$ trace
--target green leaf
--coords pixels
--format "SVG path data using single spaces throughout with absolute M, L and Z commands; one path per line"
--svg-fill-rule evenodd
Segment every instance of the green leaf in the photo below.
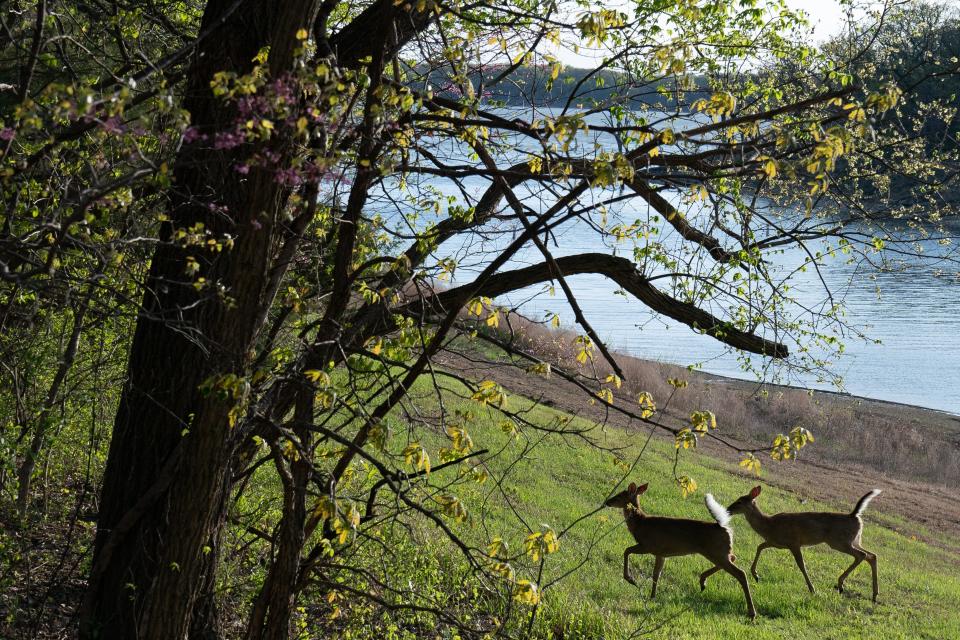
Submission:
M 691 414 L 691 422 L 693 426 L 693 430 L 699 433 L 705 433 L 711 429 L 717 429 L 717 423 L 715 414 L 710 411 L 696 411 Z
M 760 476 L 761 464 L 759 459 L 752 453 L 747 453 L 744 458 L 744 459 L 739 462 L 739 466 L 754 474 L 754 475 L 758 477 Z

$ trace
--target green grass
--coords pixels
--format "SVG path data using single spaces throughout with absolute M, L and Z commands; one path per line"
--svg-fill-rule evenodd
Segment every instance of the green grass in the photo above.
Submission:
M 897 496 L 884 494 L 870 507 L 863 537 L 864 546 L 879 556 L 880 602 L 870 602 L 870 569 L 865 562 L 847 579 L 845 595 L 831 588 L 852 559 L 822 546 L 805 549 L 806 564 L 818 593 L 809 594 L 789 552 L 768 549 L 760 561 L 761 583 L 750 582 L 759 617 L 755 623 L 747 620 L 742 592 L 734 579 L 723 572 L 714 575 L 701 595 L 697 577 L 710 563 L 698 556 L 668 559 L 656 600 L 649 600 L 652 556 L 633 556 L 632 567 L 640 588 L 629 585 L 621 578 L 622 550 L 633 542 L 618 510 L 604 509 L 586 519 L 561 538 L 559 551 L 549 556 L 540 584 L 546 584 L 573 568 L 575 572 L 544 590 L 540 628 L 545 634 L 559 624 L 567 627 L 566 637 L 579 637 L 574 628 L 592 629 L 590 634 L 623 639 L 639 628 L 654 628 L 648 638 L 808 638 L 812 639 L 877 638 L 960 638 L 960 614 L 954 604 L 960 599 L 960 557 L 884 528 L 875 517 L 884 500 L 895 500 Z M 481 546 L 499 534 L 517 551 L 527 533 L 495 486 L 494 479 L 509 468 L 505 493 L 533 530 L 545 522 L 559 532 L 577 518 L 597 508 L 623 474 L 622 461 L 633 462 L 646 439 L 645 433 L 606 428 L 591 434 L 605 445 L 623 447 L 618 465 L 613 454 L 590 447 L 575 437 L 543 436 L 528 428 L 512 440 L 498 428 L 503 416 L 449 393 L 444 400 L 446 411 L 470 410 L 479 416 L 469 428 L 476 445 L 493 451 L 505 446 L 504 453 L 490 462 L 493 479 L 482 485 L 466 484 L 454 488 L 471 512 L 470 522 L 456 528 L 464 537 Z M 704 492 L 711 492 L 727 505 L 757 482 L 729 465 L 696 453 L 684 452 L 677 471 L 697 480 L 699 491 L 684 500 L 673 480 L 674 447 L 656 434 L 626 481 L 649 482 L 651 487 L 640 503 L 649 514 L 711 519 L 703 503 Z M 851 495 L 844 505 L 802 504 L 792 493 L 765 486 L 761 504 L 768 513 L 786 510 L 849 510 L 859 495 Z M 760 540 L 741 517 L 734 518 L 735 550 L 739 565 L 747 570 Z M 527 419 L 545 425 L 564 414 L 510 395 L 510 409 L 528 409 Z M 518 577 L 536 578 L 536 566 L 518 566 Z M 443 444 L 442 435 L 421 433 L 424 443 Z M 776 464 L 769 464 L 763 474 L 776 476 Z M 575 418 L 569 427 L 586 427 L 588 423 Z M 450 550 L 434 545 L 434 553 L 447 554 Z M 539 443 L 524 454 L 531 440 Z

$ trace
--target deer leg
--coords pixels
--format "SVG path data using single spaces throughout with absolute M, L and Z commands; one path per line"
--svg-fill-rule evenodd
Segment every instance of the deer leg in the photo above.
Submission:
M 878 594 L 878 579 L 877 558 L 876 554 L 868 551 L 858 545 L 858 549 L 865 554 L 865 560 L 870 564 L 872 572 L 872 585 L 873 589 L 872 594 L 872 599 L 875 604 L 877 602 Z
M 852 546 L 848 549 L 842 550 L 846 553 L 854 557 L 855 559 L 848 569 L 846 570 L 839 576 L 836 588 L 840 593 L 843 593 L 843 583 L 848 576 L 866 557 L 866 553 L 858 548 Z
M 629 557 L 631 554 L 643 552 L 642 545 L 638 545 L 626 548 L 623 554 L 623 576 L 625 580 L 631 584 L 636 586 L 636 582 L 629 572 Z
M 657 591 L 658 581 L 664 566 L 665 558 L 662 556 L 656 556 L 655 561 L 652 578 L 652 589 L 650 598 L 654 599 Z
M 706 580 L 712 575 L 717 572 L 721 570 L 721 566 L 715 566 L 703 572 L 700 576 L 699 582 L 700 582 L 701 591 L 705 590 L 706 586 Z
M 773 546 L 770 542 L 763 542 L 758 546 L 754 560 L 751 566 L 751 574 L 755 580 L 759 582 L 760 578 L 757 572 L 757 565 L 761 554 L 763 550 L 769 548 Z
M 748 612 L 751 619 L 755 619 L 757 614 L 753 602 L 748 581 L 745 572 L 734 564 L 729 558 L 718 563 L 722 569 L 734 576 L 741 585 L 745 596 Z
M 811 594 L 815 593 L 815 589 L 808 575 L 803 557 L 801 548 L 798 547 L 791 550 L 797 564 L 806 582 Z

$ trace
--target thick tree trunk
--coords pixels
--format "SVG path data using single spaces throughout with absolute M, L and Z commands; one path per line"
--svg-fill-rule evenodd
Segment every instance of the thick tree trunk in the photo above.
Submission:
M 237 159 L 226 152 L 187 147 L 176 162 L 171 198 L 174 207 L 161 239 L 170 240 L 175 230 L 200 223 L 214 235 L 229 233 L 236 239 L 233 249 L 211 256 L 199 275 L 224 285 L 231 304 L 196 291 L 185 275 L 188 255 L 198 253 L 169 244 L 160 245 L 153 259 L 142 311 L 136 329 L 108 457 L 91 574 L 80 617 L 82 638 L 135 638 L 145 640 L 215 639 L 216 609 L 212 593 L 218 541 L 224 520 L 238 440 L 227 417 L 235 402 L 200 393 L 201 383 L 230 374 L 242 377 L 269 301 L 271 260 L 278 248 L 277 220 L 288 195 L 269 174 L 253 168 L 245 178 L 232 168 Z M 200 30 L 208 34 L 198 48 L 187 79 L 188 94 L 184 104 L 201 133 L 221 131 L 234 115 L 212 95 L 208 84 L 216 71 L 246 72 L 260 49 L 270 44 L 269 67 L 275 75 L 288 69 L 298 29 L 310 26 L 318 0 L 287 0 L 283 2 L 210 0 Z M 327 45 L 342 65 L 356 67 L 373 43 L 366 35 L 398 21 L 393 47 L 401 46 L 436 17 L 431 11 L 405 13 L 391 0 L 377 0 L 347 28 L 348 38 L 331 37 Z M 274 638 L 286 634 L 291 595 L 277 591 L 268 594 L 268 633 Z M 297 525 L 303 518 L 302 505 L 291 514 L 281 573 L 296 572 L 303 543 Z
M 230 374 L 244 376 L 259 317 L 276 240 L 275 223 L 288 195 L 268 174 L 254 169 L 245 179 L 231 167 L 238 159 L 220 151 L 193 148 L 180 155 L 174 173 L 172 220 L 161 235 L 170 240 L 174 230 L 199 224 L 216 236 L 228 233 L 236 238 L 233 249 L 205 257 L 210 261 L 200 273 L 210 282 L 222 282 L 231 301 L 197 291 L 185 277 L 188 251 L 171 243 L 161 245 L 153 258 L 147 292 L 134 337 L 107 465 L 91 577 L 82 612 L 81 633 L 87 638 L 185 639 L 204 586 L 211 586 L 216 555 L 210 541 L 218 538 L 229 490 L 234 443 L 228 415 L 237 400 L 200 393 L 201 383 Z M 232 0 L 212 0 L 207 7 L 201 29 L 215 29 L 201 44 L 190 70 L 186 103 L 194 126 L 207 133 L 223 129 L 234 114 L 210 93 L 209 81 L 218 70 L 246 72 L 260 48 L 272 42 L 270 66 L 277 71 L 287 68 L 297 29 L 310 24 L 315 1 L 236 3 Z M 192 636 L 209 633 L 194 626 Z

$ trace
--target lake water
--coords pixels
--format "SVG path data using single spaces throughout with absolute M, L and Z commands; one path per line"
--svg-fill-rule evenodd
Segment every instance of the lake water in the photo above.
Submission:
M 827 371 L 842 378 L 842 390 L 856 395 L 918 405 L 960 414 L 960 279 L 937 273 L 938 265 L 919 262 L 903 270 L 875 271 L 866 264 L 848 264 L 845 256 L 824 259 L 819 272 L 837 300 L 846 307 L 846 321 L 854 330 L 841 337 L 845 350 L 830 361 Z M 706 372 L 756 380 L 757 373 L 744 373 L 736 353 L 712 338 L 695 333 L 685 325 L 653 313 L 638 300 L 614 293 L 617 286 L 600 275 L 579 275 L 567 279 L 588 321 L 613 350 L 643 358 L 683 365 L 694 365 Z M 563 327 L 577 329 L 574 316 L 558 286 L 552 297 L 538 285 L 499 298 L 496 303 L 516 309 L 531 319 L 542 320 L 548 312 L 559 314 Z M 551 248 L 555 256 L 598 251 L 629 256 L 631 252 L 604 244 L 594 231 L 574 223 L 556 234 L 557 246 Z M 837 390 L 837 386 L 819 373 L 799 370 L 753 354 L 750 358 L 766 379 L 807 387 Z M 824 287 L 812 270 L 795 276 L 792 292 L 801 306 L 816 306 L 824 301 Z M 478 271 L 470 266 L 471 258 L 503 245 L 503 240 L 474 241 L 460 252 L 444 246 L 438 255 L 454 254 L 460 258 L 460 282 Z M 526 250 L 506 268 L 514 268 L 542 261 L 537 250 Z M 782 265 L 797 264 L 803 259 L 798 249 L 777 256 Z M 866 338 L 855 335 L 860 330 Z
M 812 270 L 797 274 L 791 285 L 798 318 L 804 314 L 803 308 L 823 308 L 825 285 L 846 309 L 845 322 L 866 335 L 867 340 L 845 330 L 840 332 L 846 351 L 829 361 L 828 372 L 842 378 L 842 389 L 850 394 L 923 406 L 960 414 L 960 281 L 957 264 L 925 260 L 908 260 L 904 269 L 878 271 L 862 260 L 851 263 L 844 254 L 822 260 L 818 274 Z M 601 276 L 577 276 L 567 279 L 590 323 L 611 348 L 634 356 L 678 364 L 728 376 L 756 379 L 757 373 L 744 373 L 735 351 L 668 318 L 652 314 L 642 303 L 615 293 L 616 285 Z M 479 234 L 444 244 L 436 253 L 437 257 L 453 256 L 459 262 L 455 282 L 466 282 L 483 267 L 491 255 L 517 234 L 517 226 L 490 224 Z M 589 221 L 575 220 L 556 229 L 549 244 L 555 256 L 601 251 L 631 258 L 633 246 L 602 237 L 591 225 L 602 224 L 595 213 Z M 533 319 L 542 320 L 547 312 L 558 313 L 565 328 L 576 329 L 574 318 L 560 290 L 551 298 L 540 286 L 513 293 L 496 301 Z M 751 354 L 751 361 L 766 380 L 825 389 L 838 389 L 820 373 L 802 370 Z M 458 188 L 429 177 L 410 189 L 426 187 L 460 200 L 464 192 L 475 198 L 490 184 L 484 179 L 466 178 Z M 772 257 L 781 277 L 802 263 L 805 254 L 799 249 L 791 249 Z M 630 222 L 638 218 L 636 201 L 625 206 L 609 205 L 607 223 Z M 553 194 L 524 192 L 525 202 L 536 212 L 553 203 Z M 531 248 L 517 255 L 507 269 L 543 261 L 537 249 Z M 600 133 L 577 141 L 586 148 L 597 142 L 610 146 Z M 944 250 L 933 241 L 922 243 L 923 252 L 933 255 Z M 677 202 L 681 194 L 670 194 L 669 198 Z M 668 227 L 661 229 L 665 236 L 673 231 Z M 960 236 L 959 227 L 951 235 Z
M 960 414 L 960 280 L 935 275 L 933 265 L 914 266 L 904 271 L 871 272 L 866 265 L 849 265 L 841 258 L 825 260 L 820 272 L 837 299 L 846 306 L 846 322 L 865 333 L 866 339 L 850 335 L 843 339 L 845 350 L 830 361 L 828 370 L 842 378 L 843 390 L 855 395 L 919 405 Z M 640 302 L 611 293 L 615 287 L 602 276 L 579 276 L 568 279 L 581 307 L 598 334 L 615 350 L 639 357 L 684 365 L 696 365 L 704 371 L 735 377 L 755 379 L 756 374 L 744 374 L 735 352 L 712 338 L 698 334 L 674 320 L 654 315 Z M 574 318 L 563 299 L 542 295 L 524 302 L 523 294 L 515 294 L 500 302 L 519 303 L 519 311 L 539 320 L 546 310 L 558 312 L 565 327 L 574 327 Z M 794 370 L 768 358 L 764 377 L 791 384 L 826 389 L 837 389 L 818 374 Z M 823 288 L 811 271 L 797 276 L 793 292 L 801 304 L 816 305 L 824 299 Z M 588 235 L 573 231 L 564 240 L 562 254 L 599 250 Z M 760 366 L 761 356 L 751 356 L 755 365 Z M 786 261 L 800 256 L 785 255 Z

